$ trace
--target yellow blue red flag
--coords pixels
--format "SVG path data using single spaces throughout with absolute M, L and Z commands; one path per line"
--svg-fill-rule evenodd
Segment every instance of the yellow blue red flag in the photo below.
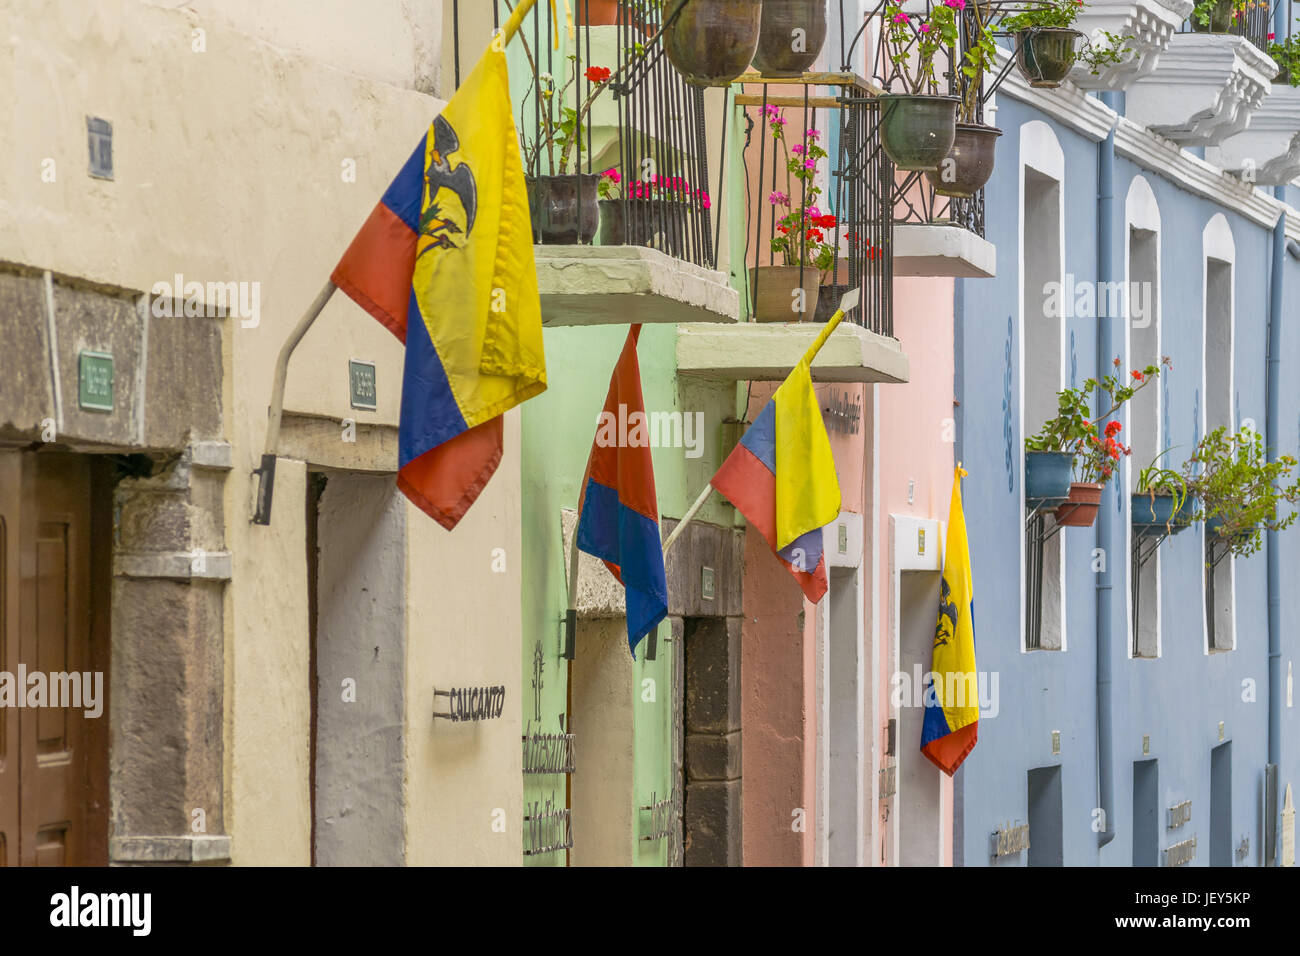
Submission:
M 973 586 L 961 493 L 960 481 L 967 473 L 958 465 L 955 473 L 951 501 L 937 624 L 934 639 L 929 684 L 925 694 L 921 746 L 922 753 L 950 777 L 977 743 L 979 711 L 973 618 L 974 609 Z
M 500 463 L 503 445 L 502 414 L 546 389 L 540 303 L 533 252 L 529 208 L 516 130 L 512 117 L 506 57 L 498 45 L 490 47 L 411 154 L 333 272 L 332 281 L 406 344 L 400 423 L 398 485 L 415 504 L 450 530 L 476 499 Z
M 810 363 L 843 314 L 839 312 L 765 406 L 710 483 L 729 500 L 763 536 L 780 561 L 791 571 L 808 600 L 816 604 L 828 588 L 822 528 L 837 518 L 842 501 L 831 448 L 811 379 Z

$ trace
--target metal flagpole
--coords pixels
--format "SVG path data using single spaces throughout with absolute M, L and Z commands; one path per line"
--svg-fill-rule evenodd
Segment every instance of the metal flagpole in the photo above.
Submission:
M 842 298 L 839 308 L 818 335 L 811 347 L 806 352 L 802 360 L 810 363 L 846 314 L 858 305 L 860 297 L 860 290 L 855 288 L 848 291 Z M 670 549 L 687 525 L 696 515 L 706 502 L 714 489 L 710 482 L 703 490 L 664 543 L 663 551 L 666 558 Z
M 296 347 L 317 318 L 337 288 L 331 280 L 327 282 L 282 346 L 277 360 L 269 409 L 267 434 L 260 466 L 252 472 L 259 480 L 253 522 L 262 525 L 269 525 L 271 517 L 274 481 L 288 362 Z M 521 0 L 502 30 L 500 40 L 493 39 L 493 45 L 499 42 L 502 49 L 508 44 L 518 30 L 523 19 L 535 4 L 537 0 Z

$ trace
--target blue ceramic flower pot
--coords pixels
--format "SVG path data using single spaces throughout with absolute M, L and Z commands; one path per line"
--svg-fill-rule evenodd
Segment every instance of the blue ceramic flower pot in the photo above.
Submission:
M 1071 482 L 1071 473 L 1074 455 L 1068 452 L 1027 451 L 1025 458 L 1025 501 L 1032 506 L 1049 501 L 1060 501 L 1069 497 Z

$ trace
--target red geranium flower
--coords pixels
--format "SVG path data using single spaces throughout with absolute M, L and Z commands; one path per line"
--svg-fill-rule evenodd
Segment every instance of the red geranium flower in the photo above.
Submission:
M 588 68 L 585 72 L 586 79 L 594 83 L 602 83 L 609 79 L 612 74 L 609 68 L 593 66 Z
M 1134 369 L 1131 373 L 1132 376 L 1135 381 L 1140 382 L 1143 380 L 1143 372 Z
M 1112 421 L 1105 427 L 1105 433 L 1108 438 L 1112 437 L 1121 431 L 1122 427 L 1121 423 L 1117 421 Z

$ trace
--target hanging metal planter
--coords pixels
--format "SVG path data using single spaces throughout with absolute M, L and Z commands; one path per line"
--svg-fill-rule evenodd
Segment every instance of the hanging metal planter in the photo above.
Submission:
M 688 82 L 697 86 L 726 86 L 746 71 L 757 49 L 762 8 L 761 0 L 666 0 L 663 34 L 664 50 L 669 60 Z
M 937 194 L 948 197 L 967 198 L 974 196 L 988 181 L 993 172 L 996 140 L 1002 134 L 999 128 L 978 124 L 957 123 L 952 149 L 936 170 L 926 170 L 925 175 Z
M 951 152 L 956 132 L 956 111 L 960 101 L 958 97 L 915 94 L 886 94 L 879 96 L 881 146 L 897 168 L 908 171 L 936 169 Z
M 1018 68 L 1032 88 L 1057 88 L 1069 73 L 1076 60 L 1075 44 L 1084 34 L 1071 28 L 1045 27 L 1031 27 L 1016 34 L 1017 51 L 1016 56 Z
M 597 197 L 598 174 L 568 174 L 564 175 L 545 175 L 526 180 L 534 241 L 546 244 L 590 244 L 598 229 L 600 213 Z
M 1070 494 L 1070 480 L 1074 457 L 1073 452 L 1047 451 L 1027 451 L 1025 457 L 1025 496 L 1027 504 L 1031 507 L 1053 502 L 1064 501 Z
M 755 69 L 766 76 L 800 76 L 812 66 L 822 50 L 827 34 L 827 0 L 763 0 L 758 45 L 752 63 Z

